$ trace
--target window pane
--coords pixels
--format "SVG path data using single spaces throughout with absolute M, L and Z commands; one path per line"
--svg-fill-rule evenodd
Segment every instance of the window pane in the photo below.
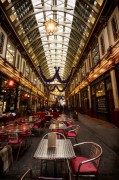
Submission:
M 104 42 L 104 38 L 103 34 L 100 38 L 101 49 L 102 55 L 105 53 L 105 46 Z
M 15 49 L 13 45 L 12 45 L 10 41 L 8 41 L 7 48 L 6 58 L 9 63 L 13 65 L 14 65 Z
M 113 34 L 114 40 L 115 42 L 119 37 L 119 29 L 118 28 L 116 16 L 114 15 L 111 21 Z
M 99 54 L 99 50 L 98 43 L 95 43 L 95 44 L 92 50 L 92 54 L 93 66 L 94 66 L 98 63 L 100 59 Z

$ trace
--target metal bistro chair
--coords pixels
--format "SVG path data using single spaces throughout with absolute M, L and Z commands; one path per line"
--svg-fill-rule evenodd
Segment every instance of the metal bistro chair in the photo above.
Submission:
M 16 158 L 16 161 L 18 159 L 22 144 L 24 141 L 26 137 L 24 136 L 19 136 L 19 133 L 15 132 L 9 132 L 8 135 L 8 144 L 12 146 L 12 147 L 15 146 L 15 147 L 18 146 L 18 150 Z
M 0 133 L 0 147 L 3 145 L 5 145 L 7 141 L 7 137 L 8 137 L 6 133 Z
M 64 134 L 66 138 L 75 139 L 75 140 L 77 144 L 77 137 L 80 127 L 79 125 L 74 125 L 70 127 L 66 127 L 68 128 L 64 131 Z
M 77 150 L 76 153 L 77 154 L 76 157 L 66 162 L 68 162 L 69 175 L 69 179 L 71 180 L 72 175 L 73 176 L 78 180 L 79 175 L 80 176 L 84 176 L 89 178 L 90 177 L 96 177 L 98 174 L 99 167 L 100 161 L 102 154 L 102 150 L 101 146 L 94 142 L 84 142 L 77 144 L 73 145 L 73 147 L 77 149 L 74 150 Z
M 32 170 L 30 169 L 28 169 L 22 176 L 20 179 L 21 180 L 63 180 L 63 178 L 58 178 L 44 177 L 35 177 L 33 178 Z
M 62 129 L 55 129 L 51 131 L 56 132 L 64 134 L 64 130 Z M 65 123 L 61 121 L 61 122 L 58 123 L 60 124 L 65 125 Z M 56 121 L 55 121 L 52 123 L 56 124 Z

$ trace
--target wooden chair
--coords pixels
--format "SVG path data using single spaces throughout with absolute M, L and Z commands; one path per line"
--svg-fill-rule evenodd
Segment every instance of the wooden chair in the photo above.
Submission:
M 35 177 L 33 178 L 32 170 L 30 169 L 28 169 L 22 176 L 20 179 L 21 180 L 64 180 L 62 178 L 58 178 L 46 177 Z
M 98 174 L 99 167 L 100 161 L 102 154 L 102 150 L 101 146 L 94 142 L 81 142 L 83 143 L 76 144 L 72 147 L 76 148 L 76 157 L 68 161 L 69 177 L 70 180 L 72 176 L 75 176 L 75 179 L 78 179 L 79 176 L 84 176 L 89 178 L 90 177 L 96 177 Z

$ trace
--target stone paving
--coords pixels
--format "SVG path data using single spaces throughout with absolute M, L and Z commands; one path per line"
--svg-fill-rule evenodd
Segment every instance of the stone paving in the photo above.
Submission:
M 100 164 L 98 180 L 119 180 L 119 128 L 110 123 L 98 119 L 92 118 L 86 115 L 78 114 L 78 121 L 75 121 L 75 124 L 79 124 L 80 126 L 80 130 L 78 134 L 78 142 L 88 141 L 92 141 L 97 143 L 102 146 L 103 151 L 103 155 L 101 160 L 101 164 Z M 38 145 L 42 137 L 45 133 L 49 132 L 49 128 L 40 128 L 39 131 L 36 136 L 33 137 L 33 142 L 28 150 L 22 154 L 18 161 L 14 162 L 12 166 L 9 171 L 4 177 L 0 178 L 0 180 L 18 180 L 25 171 L 30 168 L 32 169 L 35 176 L 38 176 L 40 173 L 40 161 L 33 159 L 33 156 Z M 59 170 L 59 172 L 58 176 L 61 177 L 63 176 L 64 180 L 68 180 L 68 176 L 64 176 L 63 172 L 64 174 L 63 168 L 61 169 L 60 170 L 61 166 L 58 166 Z M 51 163 L 47 163 L 49 164 L 48 169 L 48 175 L 53 177 L 52 170 L 53 167 Z M 44 175 L 46 176 L 45 172 L 45 168 L 44 171 Z M 84 178 L 80 178 L 78 179 L 82 179 Z M 74 143 L 76 142 L 71 142 Z

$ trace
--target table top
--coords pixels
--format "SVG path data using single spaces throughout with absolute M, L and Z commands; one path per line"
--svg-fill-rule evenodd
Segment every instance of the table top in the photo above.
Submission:
M 38 146 L 38 147 L 34 155 L 34 158 L 37 159 L 51 160 L 55 159 L 53 160 L 58 159 L 70 159 L 75 157 L 76 156 L 71 142 L 69 139 L 57 139 L 56 142 L 56 147 L 54 148 L 48 148 L 48 139 L 42 139 Z
M 50 124 L 49 129 L 66 129 L 68 127 L 64 124 L 62 123 L 58 123 L 60 124 L 58 125 L 54 123 L 55 124 Z
M 50 114 L 46 114 L 45 117 L 52 117 L 54 116 Z
M 0 132 L 25 132 L 31 130 L 32 126 L 33 125 L 24 124 L 22 125 L 12 125 L 4 126 L 0 127 Z
M 61 116 L 57 118 L 57 120 L 63 122 L 67 122 L 68 121 L 73 122 L 75 120 L 72 118 L 67 117 L 69 116 Z

